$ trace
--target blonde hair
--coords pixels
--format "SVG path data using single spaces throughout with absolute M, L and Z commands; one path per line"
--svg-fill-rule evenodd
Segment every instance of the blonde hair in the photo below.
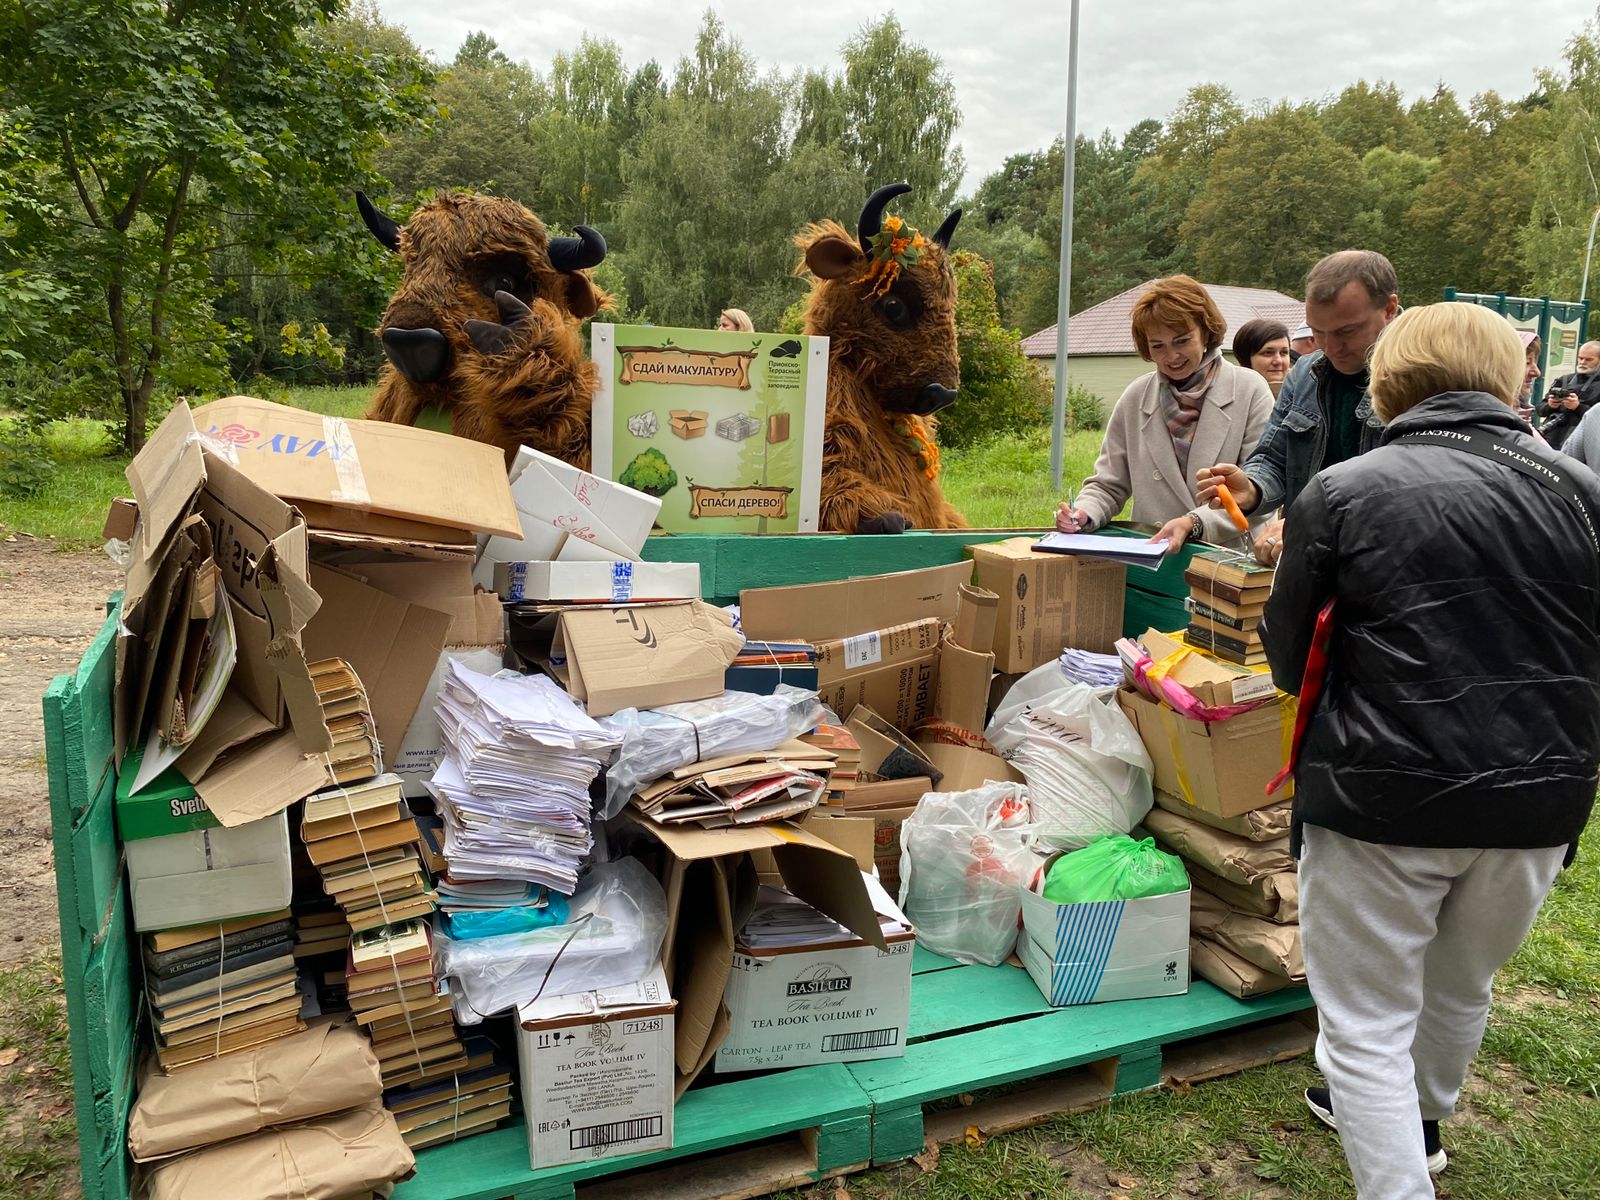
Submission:
M 753 321 L 744 310 L 736 308 L 730 308 L 722 311 L 719 315 L 719 320 L 724 317 L 730 319 L 739 331 L 746 332 L 754 332 Z
M 1374 408 L 1381 420 L 1387 424 L 1431 396 L 1450 391 L 1484 391 L 1513 408 L 1525 376 L 1525 357 L 1518 334 L 1504 318 L 1481 306 L 1459 302 L 1446 302 L 1409 309 L 1386 327 L 1375 346 L 1371 362 L 1370 387 Z

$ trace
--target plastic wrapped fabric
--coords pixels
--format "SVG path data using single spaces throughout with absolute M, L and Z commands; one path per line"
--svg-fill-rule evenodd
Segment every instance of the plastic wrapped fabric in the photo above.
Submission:
M 1030 806 L 1041 840 L 1056 849 L 1078 850 L 1100 837 L 1129 832 L 1152 808 L 1151 761 L 1132 724 L 1116 705 L 1089 686 L 1068 683 L 1052 689 L 1044 698 L 1003 705 L 1002 711 L 1016 713 L 1008 723 L 991 722 L 987 735 L 994 746 L 1027 781 Z M 1017 683 L 1014 693 L 1047 668 L 1041 668 Z
M 660 885 L 637 859 L 628 858 L 595 866 L 570 903 L 570 919 L 564 924 L 497 936 L 460 941 L 441 932 L 436 935 L 439 971 L 450 979 L 456 1020 L 468 1026 L 537 997 L 623 986 L 641 980 L 658 961 L 666 927 L 666 899 Z
M 566 923 L 570 914 L 567 897 L 551 892 L 543 905 L 518 905 L 498 909 L 445 912 L 442 918 L 445 930 L 452 939 L 460 941 L 518 933 Z
M 1189 889 L 1189 879 L 1180 859 L 1157 848 L 1153 839 L 1147 838 L 1138 841 L 1121 834 L 1099 839 L 1083 849 L 1064 854 L 1053 862 L 1045 878 L 1042 894 L 1054 903 L 1069 904 L 1134 899 L 1171 894 Z
M 622 739 L 621 751 L 607 772 L 603 820 L 618 815 L 636 791 L 680 766 L 723 755 L 772 749 L 815 727 L 823 718 L 817 692 L 780 684 L 772 696 L 729 691 L 713 698 L 666 706 L 652 710 L 626 709 L 599 720 L 602 727 Z
M 1040 863 L 1032 848 L 1034 836 L 1023 788 L 1015 783 L 994 783 L 972 791 L 926 794 L 901 826 L 900 906 L 916 930 L 917 940 L 930 950 L 967 964 L 1000 965 L 1013 951 L 1017 938 L 1022 892 Z

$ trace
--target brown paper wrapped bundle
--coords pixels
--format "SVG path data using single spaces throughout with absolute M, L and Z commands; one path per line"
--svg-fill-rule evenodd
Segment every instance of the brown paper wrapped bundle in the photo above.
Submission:
M 1223 900 L 1234 910 L 1261 917 L 1281 925 L 1298 925 L 1299 906 L 1298 875 L 1292 871 L 1266 876 L 1247 885 L 1242 885 L 1213 874 L 1194 862 L 1186 861 L 1185 866 L 1195 887 L 1209 892 Z
M 1292 817 L 1292 801 L 1287 800 L 1232 817 L 1225 817 L 1210 813 L 1167 792 L 1156 789 L 1154 795 L 1155 804 L 1167 812 L 1196 821 L 1213 829 L 1239 836 L 1253 842 L 1270 842 L 1289 836 Z
M 1190 936 L 1190 960 L 1193 973 L 1236 998 L 1243 999 L 1266 994 L 1291 986 L 1286 979 L 1263 970 L 1219 945 L 1197 936 Z
M 1212 828 L 1199 822 L 1156 807 L 1145 817 L 1144 824 L 1164 848 L 1222 878 L 1247 887 L 1262 878 L 1294 870 L 1294 862 L 1289 850 L 1289 839 L 1285 837 L 1266 842 L 1256 842 Z
M 1191 931 L 1224 948 L 1258 967 L 1295 983 L 1305 982 L 1305 970 L 1298 925 L 1281 925 L 1251 914 L 1235 912 L 1222 899 L 1195 887 L 1191 892 Z

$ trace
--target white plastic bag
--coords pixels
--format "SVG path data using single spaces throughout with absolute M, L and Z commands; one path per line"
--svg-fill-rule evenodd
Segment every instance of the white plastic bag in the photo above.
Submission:
M 455 1018 L 467 1026 L 538 997 L 624 986 L 642 979 L 658 961 L 666 927 L 666 901 L 661 886 L 636 858 L 595 865 L 572 899 L 566 924 L 471 940 L 455 940 L 436 927 L 435 936 L 439 974 L 450 977 Z
M 967 964 L 1000 965 L 1013 952 L 1017 937 L 1022 892 L 1041 861 L 1032 850 L 1034 828 L 1029 822 L 1025 790 L 1016 783 L 993 783 L 972 791 L 926 794 L 902 827 L 900 906 L 916 930 L 917 940 L 930 950 Z
M 1086 685 L 1069 683 L 1038 700 L 1028 703 L 1001 728 L 992 722 L 988 737 L 1002 755 L 1027 781 L 1032 816 L 1042 841 L 1057 849 L 1078 850 L 1101 836 L 1129 833 L 1152 807 L 1151 761 L 1135 729 L 1120 709 Z

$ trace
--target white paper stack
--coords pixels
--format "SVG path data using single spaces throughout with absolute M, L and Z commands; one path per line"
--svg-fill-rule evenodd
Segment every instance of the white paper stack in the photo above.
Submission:
M 857 937 L 850 930 L 784 889 L 764 884 L 760 887 L 753 912 L 740 932 L 739 941 L 742 946 L 753 951 L 782 949 L 854 941 Z M 866 877 L 883 934 L 888 937 L 909 932 L 911 927 L 890 914 L 898 911 L 876 880 Z
M 523 880 L 570 896 L 576 886 L 579 867 L 592 848 L 590 786 L 620 742 L 600 727 L 552 679 L 505 672 L 487 676 L 452 661 L 435 706 L 446 754 L 429 784 L 445 829 L 444 852 L 451 880 Z
M 1086 684 L 1092 687 L 1119 687 L 1123 682 L 1122 660 L 1118 654 L 1104 654 L 1077 649 L 1067 648 L 1060 657 L 1060 665 L 1063 675 L 1068 681 Z

